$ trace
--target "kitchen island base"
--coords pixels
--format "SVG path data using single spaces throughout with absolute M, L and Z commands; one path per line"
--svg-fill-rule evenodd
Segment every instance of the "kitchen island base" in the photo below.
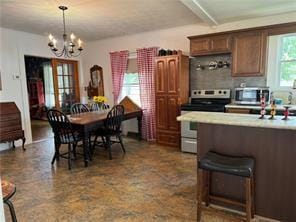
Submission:
M 284 129 L 252 127 L 214 124 L 202 123 L 198 123 L 197 156 L 198 159 L 211 150 L 228 155 L 239 156 L 251 156 L 255 158 L 255 214 L 261 216 L 287 222 L 291 222 L 296 221 L 296 150 L 296 134 L 294 130 Z M 213 173 L 212 178 L 211 191 L 216 195 L 220 195 L 239 200 L 244 200 L 244 179 L 238 177 L 216 173 Z

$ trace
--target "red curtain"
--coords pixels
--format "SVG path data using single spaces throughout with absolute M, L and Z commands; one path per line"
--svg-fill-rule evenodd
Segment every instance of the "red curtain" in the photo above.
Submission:
M 137 49 L 137 62 L 139 77 L 140 87 L 140 91 L 141 107 L 143 110 L 142 133 L 143 138 L 149 141 L 154 141 L 156 138 L 156 130 L 155 107 L 155 88 L 154 71 L 155 67 L 154 62 L 157 52 L 158 48 L 156 47 Z
M 125 50 L 127 51 L 111 52 L 110 55 L 111 64 L 112 80 L 113 88 L 114 100 L 114 104 L 117 104 L 121 89 L 122 89 L 124 77 L 124 73 L 126 72 L 127 68 L 128 59 L 129 51 Z

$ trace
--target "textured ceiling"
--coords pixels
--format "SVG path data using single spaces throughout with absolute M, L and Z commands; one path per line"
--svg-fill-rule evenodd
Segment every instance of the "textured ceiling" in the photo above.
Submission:
M 245 19 L 281 14 L 292 12 L 296 12 L 296 0 L 196 0 L 203 8 L 206 12 L 212 16 L 219 24 L 227 22 L 236 21 Z
M 52 33 L 59 37 L 62 31 L 62 13 L 58 8 L 59 5 L 67 5 L 69 8 L 66 12 L 66 25 L 69 32 L 73 31 L 79 37 L 86 41 L 94 40 L 148 31 L 186 25 L 201 22 L 200 19 L 178 0 L 71 0 L 60 1 L 50 0 L 0 0 L 1 8 L 1 26 L 12 29 L 44 35 Z
M 296 0 L 0 0 L 0 26 L 12 29 L 34 33 L 43 35 L 54 34 L 57 38 L 61 37 L 62 29 L 62 13 L 58 8 L 59 5 L 67 5 L 69 9 L 66 13 L 66 17 L 67 33 L 73 32 L 84 41 L 88 41 L 149 31 L 199 23 L 203 23 L 201 14 L 194 14 L 191 9 L 187 8 L 181 1 L 190 1 L 198 5 L 200 11 L 205 12 L 213 18 L 218 24 L 245 19 L 271 15 L 282 14 L 296 11 Z

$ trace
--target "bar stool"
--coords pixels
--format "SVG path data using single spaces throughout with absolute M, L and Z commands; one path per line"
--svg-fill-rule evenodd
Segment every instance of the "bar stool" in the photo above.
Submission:
M 234 205 L 245 207 L 246 211 L 246 221 L 250 222 L 252 217 L 254 218 L 254 168 L 255 159 L 248 157 L 239 157 L 229 156 L 221 154 L 211 151 L 209 151 L 205 156 L 200 159 L 198 163 L 198 173 L 197 196 L 197 221 L 201 221 L 201 206 L 204 194 L 205 194 L 205 205 L 208 206 L 211 200 L 215 200 L 221 202 Z M 243 177 L 245 178 L 245 196 L 246 198 L 245 203 L 223 197 L 212 195 L 210 190 L 211 176 L 211 172 L 217 172 L 226 174 L 231 175 Z M 206 178 L 205 185 L 206 183 L 205 192 L 203 188 L 204 184 L 203 179 L 203 174 Z
M 17 222 L 17 220 L 15 212 L 13 205 L 10 200 L 11 197 L 15 194 L 16 190 L 16 189 L 15 185 L 7 181 L 1 181 L 1 185 L 3 197 L 3 202 L 8 205 L 10 211 L 11 217 L 13 222 Z

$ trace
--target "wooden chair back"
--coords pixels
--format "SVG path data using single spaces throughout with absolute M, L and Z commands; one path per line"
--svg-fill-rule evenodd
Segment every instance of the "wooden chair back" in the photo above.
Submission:
M 67 116 L 63 113 L 57 110 L 51 109 L 47 111 L 47 116 L 50 126 L 51 126 L 54 133 L 54 135 L 57 141 L 61 144 L 66 144 L 75 140 L 75 131 L 73 130 L 72 125 L 69 120 Z
M 76 103 L 72 105 L 70 109 L 71 114 L 78 114 L 88 112 L 90 112 L 90 110 L 87 106 L 87 105 L 79 103 Z
M 116 105 L 108 112 L 107 117 L 105 121 L 105 128 L 114 132 L 118 132 L 120 131 L 121 123 L 123 119 L 124 115 L 124 107 L 121 105 Z

